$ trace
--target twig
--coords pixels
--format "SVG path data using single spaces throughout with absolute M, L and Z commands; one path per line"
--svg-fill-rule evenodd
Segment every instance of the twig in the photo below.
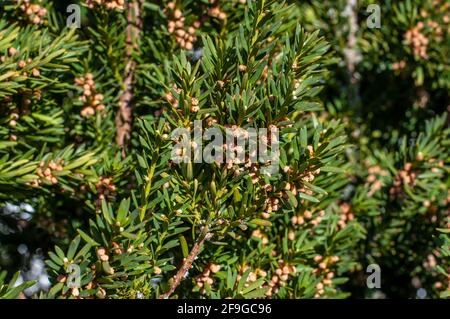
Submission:
M 115 121 L 116 127 L 116 144 L 123 149 L 123 155 L 125 155 L 125 148 L 127 143 L 130 139 L 132 122 L 132 106 L 131 102 L 133 98 L 133 85 L 136 66 L 136 62 L 132 56 L 133 51 L 138 49 L 138 41 L 140 32 L 142 27 L 141 12 L 141 8 L 142 0 L 134 0 L 130 1 L 127 1 L 127 17 L 126 40 L 126 61 L 123 86 L 119 99 L 119 109 L 116 115 Z
M 168 292 L 159 296 L 159 299 L 165 299 L 169 298 L 172 293 L 173 293 L 184 278 L 187 272 L 192 266 L 193 262 L 196 258 L 200 251 L 205 241 L 210 239 L 213 234 L 209 233 L 206 226 L 196 241 L 189 254 L 184 260 L 180 268 L 174 277 L 173 283 L 172 283 Z
M 352 106 L 358 104 L 359 100 L 359 82 L 358 75 L 356 71 L 356 66 L 359 62 L 361 58 L 360 52 L 358 51 L 357 44 L 357 33 L 359 28 L 358 24 L 357 13 L 357 0 L 347 0 L 347 4 L 345 10 L 345 14 L 348 18 L 348 22 L 349 32 L 347 40 L 347 44 L 344 53 L 346 62 L 350 85 L 349 96 L 349 102 Z

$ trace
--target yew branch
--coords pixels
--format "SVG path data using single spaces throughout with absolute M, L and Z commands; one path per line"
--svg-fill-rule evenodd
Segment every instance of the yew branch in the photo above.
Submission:
M 120 93 L 119 100 L 119 109 L 116 115 L 115 121 L 116 127 L 116 142 L 123 150 L 124 155 L 126 145 L 130 139 L 133 116 L 132 104 L 133 94 L 133 86 L 136 66 L 136 62 L 133 57 L 133 51 L 138 50 L 138 40 L 142 28 L 141 11 L 142 0 L 127 1 L 127 17 L 126 40 L 126 53 L 125 58 L 126 62 L 125 66 L 123 87 Z
M 188 270 L 191 268 L 194 261 L 198 255 L 205 241 L 211 238 L 212 234 L 208 232 L 206 226 L 196 241 L 190 252 L 183 262 L 181 266 L 174 277 L 171 285 L 169 291 L 159 296 L 159 299 L 166 299 L 170 297 L 170 296 L 176 289 L 184 278 Z

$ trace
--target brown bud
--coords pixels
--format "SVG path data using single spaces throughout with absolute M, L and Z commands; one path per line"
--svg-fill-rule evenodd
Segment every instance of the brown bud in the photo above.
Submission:
M 210 269 L 212 273 L 217 273 L 221 268 L 221 266 L 216 264 L 212 264 L 209 266 L 209 270 Z
M 239 71 L 244 72 L 247 70 L 247 66 L 241 64 L 240 66 L 239 64 Z
M 8 50 L 9 55 L 12 56 L 16 54 L 17 53 L 17 49 L 13 48 L 15 47 L 10 47 Z
M 182 12 L 178 9 L 177 8 L 174 12 L 174 16 L 176 19 L 180 19 L 182 16 Z

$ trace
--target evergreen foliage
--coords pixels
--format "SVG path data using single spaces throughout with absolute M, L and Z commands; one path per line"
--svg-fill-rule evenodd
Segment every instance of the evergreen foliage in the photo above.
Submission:
M 429 297 L 450 297 L 450 227 L 449 28 L 448 1 L 384 1 L 380 6 L 381 28 L 368 27 L 370 1 L 186 0 L 169 1 L 119 0 L 11 0 L 0 3 L 0 271 L 0 298 L 282 298 L 415 297 L 417 289 L 425 288 Z M 279 128 L 280 161 L 278 173 L 264 174 L 264 163 L 175 163 L 171 151 L 181 142 L 170 134 L 181 127 L 195 135 L 194 120 L 205 128 L 231 129 L 236 136 L 251 128 Z M 32 254 L 43 256 L 50 283 L 49 289 L 33 290 L 43 279 L 24 276 Z M 381 269 L 381 289 L 368 289 L 366 267 L 377 263 Z M 67 26 L 72 2 L 81 8 L 80 29 Z M 196 140 L 191 146 L 205 148 L 208 142 Z

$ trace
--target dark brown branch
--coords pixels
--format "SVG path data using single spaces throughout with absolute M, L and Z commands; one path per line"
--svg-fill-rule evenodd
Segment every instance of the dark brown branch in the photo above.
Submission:
M 141 14 L 142 0 L 131 0 L 127 2 L 127 17 L 126 40 L 126 63 L 125 67 L 123 87 L 120 94 L 119 101 L 119 109 L 116 115 L 115 121 L 116 127 L 116 142 L 123 150 L 123 155 L 125 155 L 125 149 L 127 144 L 130 139 L 133 116 L 132 104 L 133 94 L 133 86 L 136 66 L 136 62 L 133 58 L 133 51 L 138 50 L 138 41 L 142 26 Z
M 184 259 L 183 263 L 173 279 L 173 281 L 168 292 L 159 296 L 159 299 L 165 299 L 169 298 L 172 293 L 173 293 L 184 278 L 189 269 L 191 268 L 193 263 L 200 251 L 205 241 L 210 239 L 212 235 L 208 233 L 206 227 L 200 235 L 192 248 L 188 256 Z
M 346 16 L 347 14 L 349 31 L 347 40 L 347 44 L 344 52 L 346 63 L 350 86 L 349 89 L 349 96 L 348 98 L 350 105 L 356 105 L 360 102 L 359 89 L 359 80 L 357 72 L 356 67 L 360 60 L 361 56 L 357 46 L 357 33 L 359 28 L 357 16 L 357 10 L 358 0 L 347 0 L 347 5 L 345 9 Z

